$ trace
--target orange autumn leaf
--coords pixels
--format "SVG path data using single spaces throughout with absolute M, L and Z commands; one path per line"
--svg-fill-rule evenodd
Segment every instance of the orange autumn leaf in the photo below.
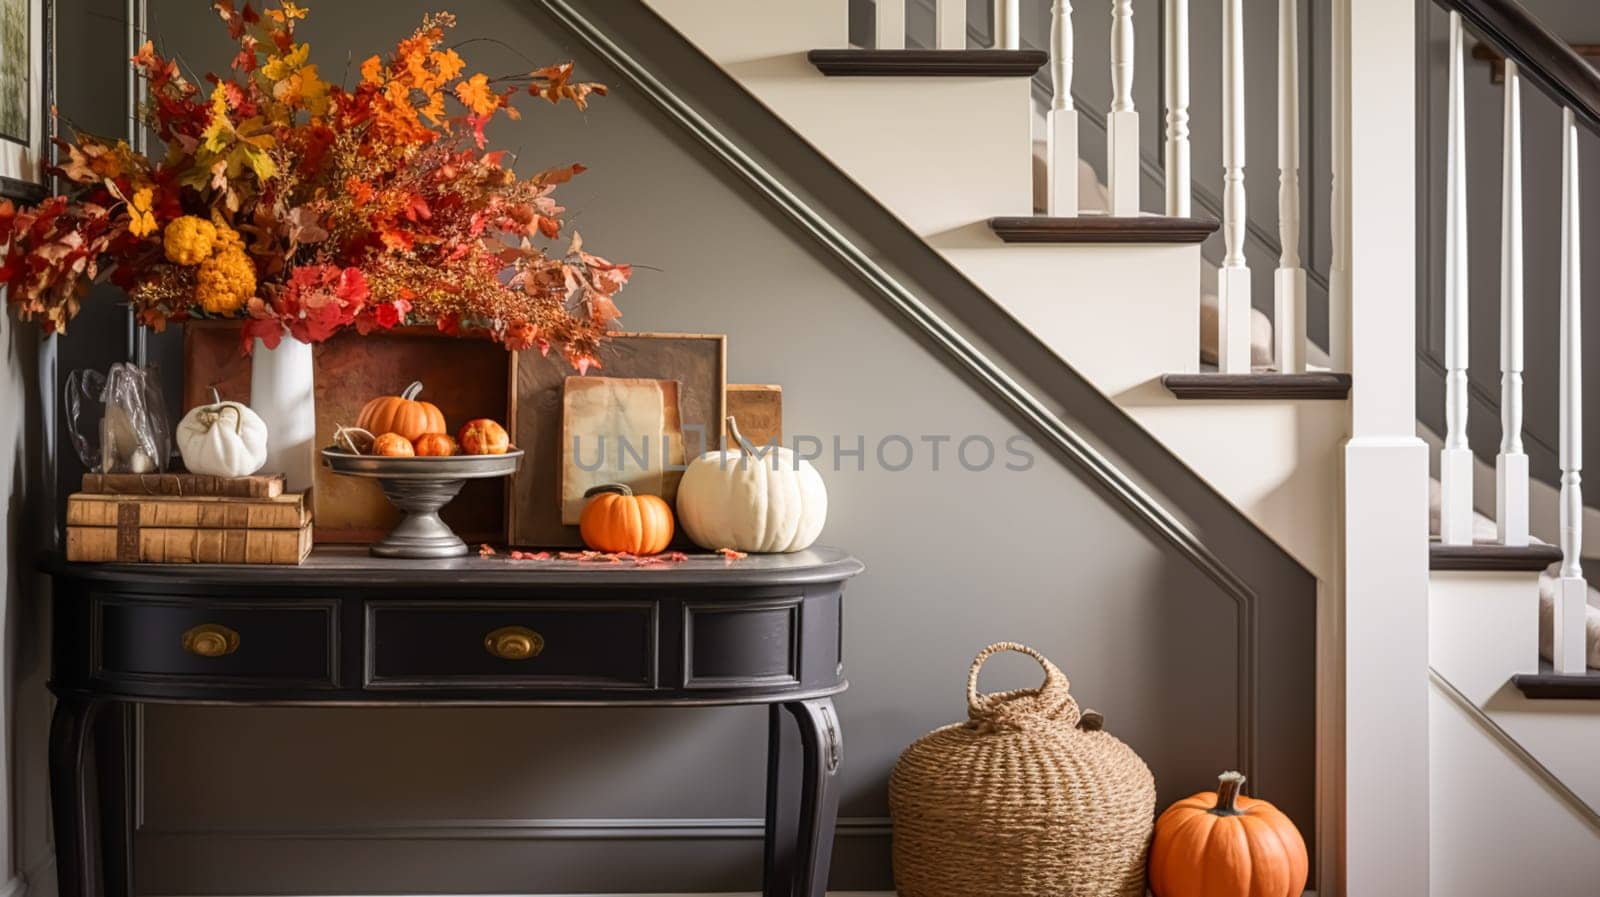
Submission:
M 493 92 L 489 86 L 487 76 L 479 73 L 455 85 L 455 93 L 460 102 L 476 115 L 483 116 L 493 112 L 500 103 L 500 97 Z

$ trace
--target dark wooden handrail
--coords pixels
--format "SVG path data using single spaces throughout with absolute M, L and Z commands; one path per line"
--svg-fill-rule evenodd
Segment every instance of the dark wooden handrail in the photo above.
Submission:
M 1556 102 L 1572 109 L 1577 119 L 1590 131 L 1600 134 L 1600 73 L 1564 41 L 1553 33 L 1516 0 L 1434 0 L 1439 6 L 1459 12 L 1467 25 L 1517 64 L 1522 74 Z

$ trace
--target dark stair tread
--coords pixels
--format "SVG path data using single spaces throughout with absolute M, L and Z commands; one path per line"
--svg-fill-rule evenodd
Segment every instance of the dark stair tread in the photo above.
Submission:
M 1351 382 L 1350 374 L 1333 372 L 1280 373 L 1265 372 L 1245 374 L 1203 373 L 1162 375 L 1162 385 L 1180 399 L 1271 400 L 1342 400 L 1348 398 Z
M 1563 559 L 1560 547 L 1545 543 L 1536 543 L 1521 547 L 1507 546 L 1495 543 L 1476 543 L 1472 545 L 1445 545 L 1435 540 L 1430 543 L 1430 569 L 1437 571 L 1473 571 L 1538 572 Z
M 1512 677 L 1514 683 L 1526 697 L 1534 699 L 1582 700 L 1600 699 L 1600 670 L 1591 669 L 1582 674 L 1563 675 L 1555 673 L 1548 663 L 1541 662 L 1539 674 L 1519 674 Z
M 1033 77 L 1048 61 L 1048 54 L 1041 50 L 1003 50 L 987 49 L 953 50 L 897 49 L 821 49 L 808 52 L 807 59 L 825 75 L 834 76 L 966 76 Z
M 1216 219 L 1204 217 L 1135 216 L 1121 217 L 1092 214 L 1070 217 L 1040 216 L 1012 216 L 990 218 L 990 228 L 1006 243 L 1201 243 L 1221 226 Z

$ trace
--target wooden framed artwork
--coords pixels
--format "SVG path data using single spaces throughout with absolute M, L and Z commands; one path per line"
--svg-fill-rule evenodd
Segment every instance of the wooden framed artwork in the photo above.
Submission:
M 336 426 L 354 424 L 364 403 L 377 395 L 396 394 L 415 379 L 425 384 L 421 397 L 439 406 L 452 429 L 476 417 L 506 420 L 509 413 L 509 373 L 513 354 L 489 340 L 447 336 L 430 327 L 413 327 L 362 336 L 348 331 L 313 347 L 317 445 L 331 445 Z M 369 544 L 382 538 L 400 519 L 373 480 L 336 475 L 319 464 L 314 472 L 316 542 Z M 215 385 L 223 400 L 250 401 L 250 359 L 241 353 L 240 324 L 235 321 L 198 321 L 185 324 L 184 409 L 211 401 L 210 388 Z M 440 515 L 466 542 L 502 542 L 506 537 L 506 488 L 504 479 L 469 480 L 458 496 Z
M 515 353 L 511 367 L 511 410 L 507 424 L 513 443 L 527 452 L 522 468 L 508 485 L 507 518 L 510 544 L 531 547 L 557 547 L 581 545 L 577 527 L 562 523 L 563 430 L 567 379 L 576 374 L 562 358 L 532 352 Z M 599 350 L 600 369 L 591 371 L 590 376 L 660 381 L 672 385 L 663 391 L 676 393 L 677 419 L 671 422 L 683 433 L 683 453 L 687 459 L 722 447 L 726 380 L 726 339 L 724 335 L 644 333 L 614 333 Z
M 0 0 L 0 196 L 30 203 L 42 201 L 47 194 L 45 169 L 48 161 L 50 127 L 49 114 L 51 87 L 49 82 L 52 23 L 47 14 L 52 4 L 44 0 Z

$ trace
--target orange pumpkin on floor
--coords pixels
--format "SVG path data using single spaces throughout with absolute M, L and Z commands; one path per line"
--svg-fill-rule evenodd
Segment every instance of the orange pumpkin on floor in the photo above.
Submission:
M 457 450 L 457 444 L 454 438 L 445 433 L 426 433 L 413 440 L 416 456 L 450 456 L 455 454 Z
M 375 455 L 397 457 L 410 457 L 416 454 L 412 441 L 400 434 L 392 432 L 386 432 L 375 438 L 371 452 Z
M 1239 793 L 1246 778 L 1239 772 L 1222 773 L 1217 792 L 1200 792 L 1169 807 L 1157 820 L 1149 864 L 1149 886 L 1155 897 L 1299 897 L 1304 891 L 1308 873 L 1308 856 L 1304 840 L 1288 817 L 1267 801 L 1245 797 Z
M 436 405 L 417 399 L 423 387 L 419 380 L 408 385 L 399 396 L 382 396 L 368 401 L 358 416 L 357 427 L 376 433 L 396 433 L 408 440 L 413 440 L 427 433 L 448 433 L 445 417 Z
M 674 533 L 673 514 L 667 503 L 659 496 L 634 493 L 630 487 L 619 483 L 593 487 L 584 493 L 587 501 L 580 517 L 580 535 L 587 546 L 598 551 L 648 555 L 658 554 L 667 547 Z

